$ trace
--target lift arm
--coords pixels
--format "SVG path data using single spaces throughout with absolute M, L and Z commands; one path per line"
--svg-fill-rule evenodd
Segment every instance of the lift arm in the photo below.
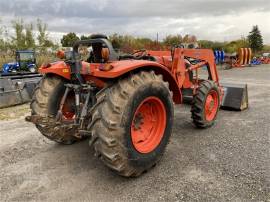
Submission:
M 196 59 L 201 61 L 199 63 L 195 65 L 191 65 L 188 69 L 189 70 L 195 70 L 205 65 L 208 67 L 210 80 L 212 80 L 218 83 L 219 85 L 219 80 L 216 67 L 214 54 L 211 50 L 205 49 L 189 49 L 177 48 L 174 50 L 172 68 L 172 73 L 175 77 L 178 82 L 180 88 L 182 87 L 185 79 L 186 66 L 185 65 L 185 57 Z

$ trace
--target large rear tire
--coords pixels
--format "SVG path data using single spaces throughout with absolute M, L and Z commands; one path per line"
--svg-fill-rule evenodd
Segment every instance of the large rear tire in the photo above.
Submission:
M 206 80 L 201 83 L 194 97 L 193 96 L 193 101 L 191 109 L 192 116 L 193 122 L 198 128 L 205 128 L 209 127 L 213 125 L 216 119 L 219 110 L 220 104 L 220 97 L 219 90 L 217 85 L 214 81 Z
M 104 164 L 120 175 L 128 177 L 130 176 L 135 177 L 140 175 L 154 166 L 160 160 L 169 141 L 171 135 L 173 122 L 173 104 L 168 86 L 168 83 L 164 82 L 161 75 L 157 75 L 152 71 L 150 72 L 142 71 L 138 73 L 119 80 L 113 85 L 99 92 L 97 96 L 97 102 L 92 111 L 92 120 L 88 127 L 92 134 L 92 138 L 89 145 L 93 145 L 97 156 L 104 162 Z
M 58 76 L 54 75 L 45 75 L 41 80 L 39 84 L 36 88 L 33 95 L 32 100 L 30 107 L 32 111 L 32 115 L 38 115 L 42 117 L 49 119 L 54 120 L 55 117 L 59 108 L 60 103 L 65 91 L 65 83 L 64 79 Z M 40 124 L 36 124 L 37 129 L 46 137 L 49 139 L 61 144 L 71 144 L 79 140 L 79 139 L 64 132 L 58 132 L 54 125 L 50 121 Z M 68 120 L 70 117 L 70 112 L 65 114 Z M 67 105 L 66 107 L 72 108 Z

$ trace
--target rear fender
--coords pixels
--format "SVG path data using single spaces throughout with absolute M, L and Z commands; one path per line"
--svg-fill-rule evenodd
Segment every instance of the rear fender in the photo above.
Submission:
M 53 63 L 52 63 L 45 65 L 44 65 L 39 68 L 39 72 L 42 74 L 55 74 L 65 78 L 66 79 L 70 80 L 71 78 L 71 71 L 70 66 L 68 66 L 65 62 L 61 61 Z
M 139 70 L 147 70 L 145 71 L 153 70 L 157 74 L 163 75 L 164 81 L 168 82 L 170 90 L 173 92 L 173 99 L 174 103 L 178 104 L 182 104 L 182 95 L 179 87 L 177 82 L 173 76 L 167 68 L 159 64 L 154 62 L 142 61 L 125 61 L 121 62 L 117 61 L 119 62 L 109 64 L 113 66 L 113 69 L 106 71 L 102 71 L 97 68 L 90 68 L 91 76 L 96 77 L 102 80 L 108 80 L 121 77 L 129 73 L 138 71 Z M 49 65 L 41 67 L 38 71 L 42 74 L 55 74 L 69 80 L 71 79 L 71 69 L 69 65 L 62 61 L 54 63 L 50 63 Z M 86 65 L 82 65 L 82 74 L 85 75 L 86 69 Z
M 180 89 L 176 80 L 168 69 L 164 66 L 155 62 L 148 61 L 142 60 L 127 60 L 123 61 L 119 61 L 110 63 L 111 64 L 113 68 L 111 70 L 107 71 L 100 71 L 98 68 L 93 70 L 93 76 L 99 77 L 100 78 L 109 79 L 118 78 L 132 72 L 136 72 L 139 70 L 147 70 L 145 71 L 153 70 L 156 74 L 160 74 L 164 76 L 163 77 L 164 81 L 168 82 L 170 90 L 173 92 L 173 99 L 174 103 L 179 104 L 183 103 L 182 102 L 182 95 Z
M 151 66 L 147 68 L 144 69 L 149 69 L 149 68 L 153 70 L 156 74 L 160 74 L 163 75 L 164 82 L 165 81 L 169 83 L 169 88 L 171 92 L 172 90 L 173 96 L 173 100 L 175 104 L 181 104 L 182 102 L 182 94 L 179 87 L 177 82 L 169 71 L 162 68 L 151 67 Z

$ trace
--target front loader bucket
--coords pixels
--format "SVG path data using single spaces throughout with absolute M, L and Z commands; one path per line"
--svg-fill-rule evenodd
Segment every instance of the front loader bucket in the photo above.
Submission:
M 11 106 L 25 103 L 30 101 L 32 97 L 32 94 L 36 86 L 41 78 L 41 74 L 30 74 L 28 75 L 24 75 L 0 76 L 0 108 L 8 107 Z
M 244 110 L 248 108 L 248 99 L 247 84 L 236 84 L 222 83 L 221 86 L 223 87 L 224 93 L 223 99 L 221 103 L 221 108 L 224 109 L 235 110 L 240 111 Z

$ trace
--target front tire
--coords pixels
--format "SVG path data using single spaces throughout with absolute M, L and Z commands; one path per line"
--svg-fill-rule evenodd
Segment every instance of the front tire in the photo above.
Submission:
M 205 128 L 209 127 L 213 125 L 216 119 L 219 110 L 220 104 L 220 98 L 219 89 L 217 85 L 214 81 L 206 80 L 202 82 L 197 90 L 196 94 L 194 95 L 191 110 L 193 122 L 198 128 Z
M 171 135 L 173 122 L 173 104 L 168 86 L 168 83 L 164 82 L 161 75 L 156 75 L 153 71 L 149 72 L 143 71 L 125 78 L 120 79 L 113 85 L 99 92 L 97 96 L 97 103 L 93 108 L 92 122 L 90 123 L 88 128 L 92 134 L 92 138 L 89 145 L 93 145 L 97 156 L 110 168 L 120 175 L 128 177 L 131 176 L 135 177 L 140 175 L 154 166 L 161 158 L 169 141 Z

